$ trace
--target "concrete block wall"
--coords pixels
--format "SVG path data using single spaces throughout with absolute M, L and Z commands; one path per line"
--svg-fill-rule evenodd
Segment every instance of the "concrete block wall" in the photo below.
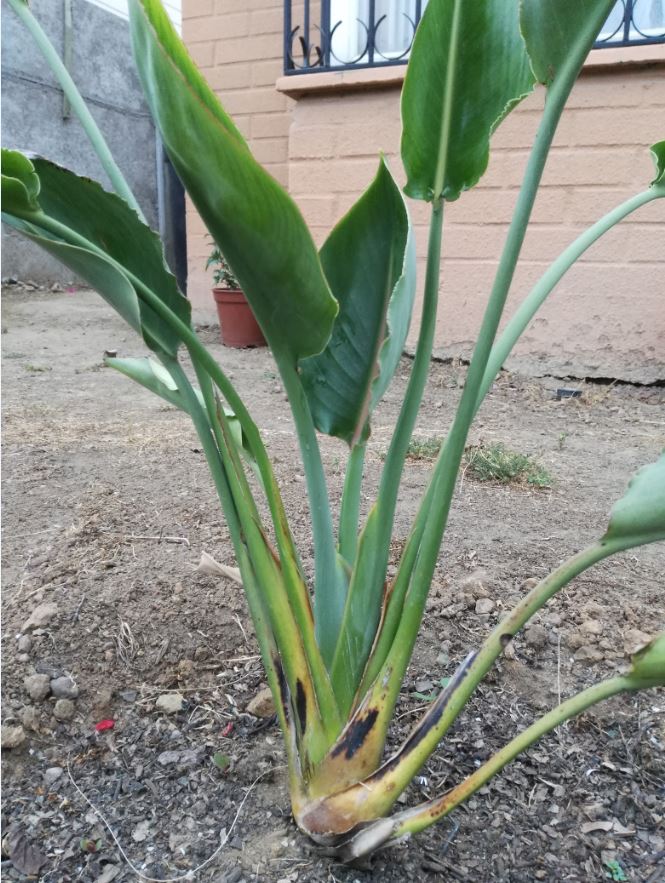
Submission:
M 150 223 L 157 227 L 157 186 L 155 132 L 132 61 L 128 21 L 84 0 L 74 0 L 72 11 L 73 28 L 72 75 L 105 137 L 119 166 L 128 180 Z M 110 184 L 76 116 L 63 117 L 63 97 L 62 92 L 30 36 L 7 3 L 2 2 L 2 59 L 3 81 L 2 146 L 33 151 L 73 169 L 77 173 L 95 178 L 109 189 Z M 3 277 L 15 276 L 43 283 L 70 281 L 72 273 L 37 246 L 2 225 Z M 30 8 L 62 56 L 64 33 L 62 0 L 32 0 Z
M 342 82 L 343 74 L 315 74 L 276 83 L 282 71 L 282 4 L 277 0 L 184 0 L 182 33 L 193 55 L 247 138 L 256 156 L 295 197 L 319 244 L 369 183 L 376 170 L 379 150 L 383 150 L 401 184 L 399 90 L 393 67 L 389 81 L 346 91 L 330 91 L 331 80 Z M 559 285 L 516 349 L 510 365 L 530 373 L 609 377 L 648 383 L 665 377 L 665 199 L 646 206 L 592 247 Z M 653 175 L 648 146 L 661 136 L 657 121 L 665 115 L 665 48 L 658 47 L 644 64 L 589 64 L 581 75 L 559 127 L 508 304 L 506 318 L 554 258 L 594 220 L 648 184 Z M 438 355 L 469 356 L 513 209 L 543 100 L 542 89 L 530 97 L 504 122 L 495 135 L 489 168 L 480 185 L 446 208 L 440 307 L 436 339 Z M 199 218 L 191 208 L 188 213 L 189 288 L 195 307 L 210 310 L 210 277 L 202 270 L 210 247 Z M 423 277 L 429 207 L 411 201 L 410 206 L 417 232 L 420 286 Z M 310 81 L 294 101 L 281 90 Z M 607 61 L 614 50 L 601 50 L 594 54 Z
M 561 282 L 517 347 L 511 365 L 529 373 L 555 372 L 564 375 L 615 377 L 647 383 L 665 377 L 665 199 L 643 207 L 591 248 Z M 647 146 L 658 138 L 656 120 L 665 116 L 665 70 L 659 66 L 651 68 L 631 67 L 586 70 L 578 81 L 562 120 L 550 156 L 506 312 L 506 319 L 555 257 L 589 225 L 625 199 L 647 186 L 654 172 Z M 320 242 L 367 185 L 376 170 L 378 151 L 383 149 L 400 184 L 405 182 L 399 155 L 399 91 L 392 87 L 377 91 L 302 95 L 294 105 L 289 145 L 289 188 Z M 446 207 L 441 282 L 441 299 L 436 338 L 438 354 L 469 357 L 513 210 L 523 171 L 542 107 L 543 95 L 540 90 L 509 116 L 494 136 L 488 172 L 479 185 Z M 423 279 L 429 210 L 422 203 L 409 202 L 417 233 L 420 283 Z M 415 323 L 409 341 L 415 343 Z

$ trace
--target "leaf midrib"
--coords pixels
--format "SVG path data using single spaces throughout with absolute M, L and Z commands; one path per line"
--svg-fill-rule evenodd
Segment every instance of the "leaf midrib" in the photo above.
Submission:
M 448 156 L 452 117 L 452 108 L 455 85 L 461 16 L 461 0 L 454 0 L 453 15 L 450 34 L 448 58 L 446 68 L 446 82 L 443 97 L 441 125 L 440 129 L 439 148 L 434 179 L 433 197 L 434 201 L 438 200 L 442 195 Z

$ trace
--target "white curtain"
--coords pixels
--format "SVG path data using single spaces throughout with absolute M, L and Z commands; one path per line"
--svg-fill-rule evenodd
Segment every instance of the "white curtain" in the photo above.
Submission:
M 334 32 L 331 43 L 331 65 L 336 66 L 353 63 L 367 63 L 369 60 L 367 51 L 368 33 L 371 24 L 369 0 L 331 0 L 331 18 L 330 25 Z M 416 0 L 375 0 L 374 23 L 382 20 L 375 32 L 375 44 L 374 61 L 388 60 L 402 57 L 407 52 L 413 39 L 416 10 Z M 423 12 L 427 1 L 422 0 L 421 9 Z
M 648 37 L 662 36 L 665 32 L 665 0 L 633 0 L 632 19 L 629 37 L 633 40 L 639 40 Z M 624 0 L 619 0 L 613 8 L 598 37 L 599 41 L 605 41 L 609 43 L 622 41 L 624 37 L 624 28 L 623 24 L 626 5 Z
M 635 28 L 631 30 L 631 38 L 638 39 L 643 36 L 651 37 L 660 36 L 665 32 L 665 0 L 634 0 L 633 9 L 633 23 Z

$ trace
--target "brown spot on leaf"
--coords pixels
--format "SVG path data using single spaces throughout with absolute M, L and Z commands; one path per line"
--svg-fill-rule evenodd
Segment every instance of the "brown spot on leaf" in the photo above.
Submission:
M 302 734 L 306 731 L 307 716 L 307 700 L 306 695 L 302 681 L 298 679 L 296 687 L 296 711 Z
M 378 709 L 372 708 L 361 717 L 351 723 L 343 735 L 343 737 L 331 752 L 332 757 L 337 757 L 344 752 L 346 759 L 350 760 L 364 744 L 367 737 L 374 725 L 378 716 Z

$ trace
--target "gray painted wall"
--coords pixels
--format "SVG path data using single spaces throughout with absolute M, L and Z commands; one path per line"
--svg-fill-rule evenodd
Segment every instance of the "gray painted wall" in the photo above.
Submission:
M 151 226 L 157 227 L 157 197 L 155 133 L 132 62 L 128 25 L 126 21 L 84 0 L 72 0 L 73 44 L 71 74 L 108 142 L 115 159 L 136 195 Z M 63 99 L 62 92 L 31 38 L 7 3 L 2 1 L 2 146 L 30 150 L 98 180 L 110 190 L 110 184 L 76 117 L 63 118 Z M 2 226 L 2 276 L 45 283 L 69 281 L 72 273 L 34 245 Z M 61 56 L 63 47 L 64 0 L 31 0 L 31 8 Z

